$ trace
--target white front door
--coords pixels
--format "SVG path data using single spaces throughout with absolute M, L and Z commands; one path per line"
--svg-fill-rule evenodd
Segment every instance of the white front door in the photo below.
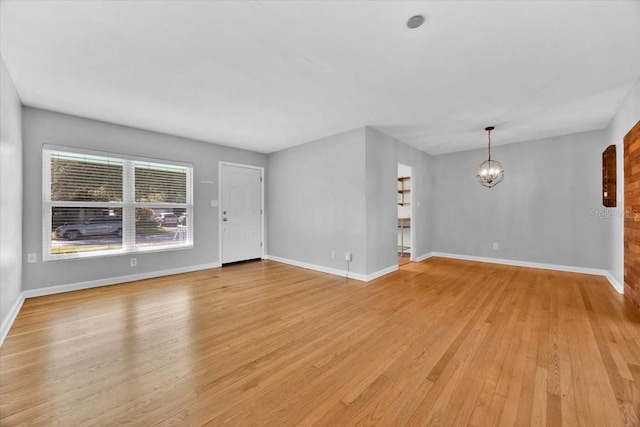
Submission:
M 221 188 L 222 248 L 222 264 L 258 258 L 262 258 L 262 169 L 237 165 L 221 164 Z

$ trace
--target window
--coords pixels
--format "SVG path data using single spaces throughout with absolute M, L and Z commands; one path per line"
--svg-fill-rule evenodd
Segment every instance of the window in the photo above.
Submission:
M 50 260 L 111 255 L 154 250 L 179 249 L 192 247 L 192 169 L 191 165 L 152 161 L 135 158 L 45 147 L 43 151 L 43 173 L 44 177 L 43 204 L 43 259 Z

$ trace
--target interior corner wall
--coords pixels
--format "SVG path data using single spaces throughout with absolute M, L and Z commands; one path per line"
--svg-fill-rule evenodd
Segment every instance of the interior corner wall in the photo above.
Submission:
M 0 206 L 0 322 L 3 334 L 8 328 L 5 323 L 9 318 L 12 309 L 19 299 L 22 291 L 22 206 L 23 191 L 22 178 L 22 158 L 23 152 L 21 110 L 21 102 L 4 59 L 0 55 Z
M 23 264 L 23 290 L 28 290 L 105 280 L 112 280 L 133 275 L 155 274 L 159 272 L 205 268 L 220 262 L 218 208 L 212 207 L 211 200 L 218 200 L 218 161 L 224 161 L 266 167 L 266 155 L 209 143 L 33 108 L 24 107 L 22 111 L 24 166 L 24 182 L 23 243 L 24 251 L 38 254 L 38 262 L 34 264 Z M 42 262 L 42 154 L 43 144 L 71 147 L 159 159 L 166 159 L 193 164 L 194 232 L 194 245 L 192 249 L 173 250 L 135 254 L 138 266 L 130 267 L 131 254 L 96 258 L 87 258 Z
M 398 235 L 397 222 L 397 182 L 398 162 L 412 167 L 411 190 L 412 214 L 411 227 L 415 227 L 415 240 L 412 244 L 413 257 L 418 257 L 428 254 L 431 250 L 432 239 L 431 216 L 432 203 L 431 156 L 372 128 L 366 127 L 366 219 L 367 275 L 398 265 L 397 244 Z
M 640 119 L 640 79 L 639 79 L 621 105 L 606 130 L 607 145 L 616 144 L 617 176 L 617 206 L 613 208 L 607 208 L 608 213 L 609 239 L 607 251 L 608 255 L 607 264 L 607 270 L 620 285 L 624 286 L 624 169 L 624 149 L 623 138 Z
M 607 245 L 610 222 L 602 205 L 601 194 L 601 153 L 608 144 L 606 132 L 601 130 L 493 147 L 492 154 L 505 168 L 504 181 L 494 188 L 485 188 L 476 181 L 475 172 L 477 165 L 486 159 L 486 150 L 482 149 L 453 153 L 434 157 L 435 197 L 434 231 L 435 237 L 435 251 L 455 254 L 583 268 L 607 269 L 608 249 Z M 493 243 L 498 243 L 499 250 L 493 249 Z
M 270 256 L 340 271 L 348 270 L 343 254 L 350 251 L 353 257 L 350 267 L 351 273 L 366 274 L 365 182 L 365 128 L 359 128 L 269 154 L 266 177 L 268 238 L 267 252 Z M 332 251 L 336 252 L 336 258 L 331 257 Z

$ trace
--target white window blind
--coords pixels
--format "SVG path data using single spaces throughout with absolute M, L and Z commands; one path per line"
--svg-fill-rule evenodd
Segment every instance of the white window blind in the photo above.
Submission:
M 120 158 L 116 155 L 87 154 L 44 147 L 43 156 L 43 259 L 50 260 L 122 254 L 143 251 L 187 248 L 192 246 L 192 167 L 130 158 Z

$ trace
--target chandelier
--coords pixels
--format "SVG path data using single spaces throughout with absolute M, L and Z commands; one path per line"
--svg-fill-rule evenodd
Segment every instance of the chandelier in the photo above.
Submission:
M 497 161 L 491 159 L 491 132 L 495 128 L 492 126 L 484 128 L 488 133 L 488 160 L 486 160 L 479 165 L 476 170 L 476 179 L 484 186 L 490 188 L 502 182 L 504 175 L 504 170 L 501 164 Z

